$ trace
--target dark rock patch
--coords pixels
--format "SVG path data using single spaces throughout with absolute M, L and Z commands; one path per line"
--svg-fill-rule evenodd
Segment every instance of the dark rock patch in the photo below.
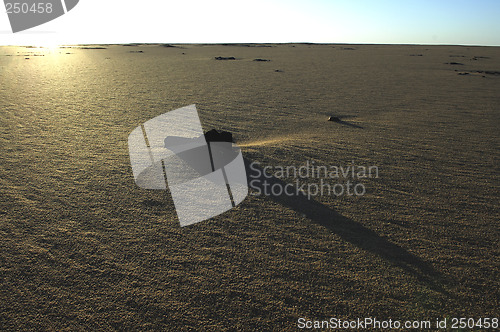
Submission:
M 92 47 L 90 47 L 87 46 L 83 47 L 78 47 L 79 49 L 94 50 L 99 50 L 108 49 L 105 47 L 98 46 Z
M 341 119 L 339 117 L 331 116 L 328 118 L 328 121 L 339 122 L 341 122 Z
M 482 77 L 487 77 L 484 75 L 487 75 L 500 76 L 500 71 L 484 70 L 480 70 L 464 72 L 458 72 L 458 70 L 454 70 L 459 73 L 457 74 L 460 75 L 478 74 L 482 74 Z
M 215 57 L 215 60 L 236 60 L 236 58 L 231 56 L 232 57 L 226 57 L 219 56 Z
M 265 59 L 257 58 L 252 61 L 263 62 L 268 62 L 272 60 Z
M 33 53 L 28 52 L 27 54 L 18 54 L 15 56 L 31 57 L 42 57 L 46 55 Z
M 274 47 L 273 45 L 265 44 L 259 44 L 247 43 L 249 44 L 243 43 L 224 43 L 219 45 L 223 46 L 227 46 L 244 47 Z
M 479 70 L 475 72 L 480 73 L 482 73 L 490 75 L 500 76 L 500 71 L 483 71 Z
M 234 142 L 233 138 L 232 133 L 225 131 L 220 131 L 220 132 L 215 129 L 212 129 L 204 133 L 205 139 L 208 142 Z
M 482 56 L 473 56 L 475 57 L 471 58 L 472 61 L 476 61 L 482 59 L 490 59 L 490 57 Z

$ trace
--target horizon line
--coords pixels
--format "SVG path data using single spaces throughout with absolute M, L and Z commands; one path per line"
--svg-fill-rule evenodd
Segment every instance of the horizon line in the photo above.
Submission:
M 68 43 L 62 43 L 56 47 L 72 46 L 107 45 L 107 46 L 118 45 L 193 45 L 212 45 L 216 46 L 219 45 L 223 46 L 230 45 L 288 45 L 292 44 L 305 45 L 345 45 L 384 46 L 449 46 L 472 47 L 500 47 L 500 45 L 470 44 L 458 44 L 436 43 L 362 43 L 352 43 L 330 42 L 210 42 L 190 43 L 182 42 L 178 43 L 172 42 L 130 42 L 126 43 L 78 43 L 74 44 Z M 21 45 L 12 44 L 8 45 L 0 45 L 0 47 L 38 47 L 42 48 L 45 46 L 27 45 Z

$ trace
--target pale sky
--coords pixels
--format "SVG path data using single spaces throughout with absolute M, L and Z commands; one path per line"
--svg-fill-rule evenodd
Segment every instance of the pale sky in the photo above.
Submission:
M 3 9 L 0 15 L 0 45 L 36 45 L 122 43 L 231 43 L 254 42 L 258 43 L 285 42 L 434 44 L 493 45 L 500 46 L 500 0 L 381 0 L 377 1 L 363 0 L 253 0 L 249 1 L 225 0 L 191 0 L 177 1 L 145 0 L 141 1 L 121 0 L 80 0 L 79 4 L 65 15 L 52 21 L 24 32 L 12 34 L 7 15 Z

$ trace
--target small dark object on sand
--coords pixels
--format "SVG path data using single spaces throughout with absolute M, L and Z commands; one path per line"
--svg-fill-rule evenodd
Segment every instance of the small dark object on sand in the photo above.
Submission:
M 463 73 L 458 73 L 458 75 L 469 75 L 469 73 L 467 72 L 461 72 Z
M 236 60 L 236 58 L 234 57 L 223 57 L 219 56 L 214 58 L 216 59 L 214 60 Z
M 276 69 L 275 72 L 284 72 L 282 70 L 278 69 Z
M 234 142 L 233 138 L 232 133 L 226 131 L 222 131 L 220 132 L 215 129 L 212 129 L 204 134 L 207 142 Z
M 334 116 L 330 116 L 328 120 L 329 121 L 337 122 L 341 122 L 340 118 Z
M 81 49 L 92 50 L 100 50 L 107 49 L 106 47 L 96 46 L 85 46 L 81 47 L 77 47 Z
M 446 63 L 444 64 L 457 65 L 463 65 L 463 63 L 453 62 L 448 62 L 450 63 Z
M 500 75 L 500 71 L 487 71 L 477 70 L 479 71 L 475 71 L 478 73 L 492 75 Z
M 265 59 L 257 58 L 252 61 L 263 62 L 268 62 L 272 60 Z

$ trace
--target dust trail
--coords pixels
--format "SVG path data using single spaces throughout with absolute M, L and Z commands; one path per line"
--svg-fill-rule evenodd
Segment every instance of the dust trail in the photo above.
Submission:
M 252 147 L 270 145 L 275 145 L 291 141 L 296 141 L 301 140 L 297 137 L 278 137 L 274 138 L 270 138 L 256 141 L 246 142 L 247 143 L 237 144 L 241 147 Z

